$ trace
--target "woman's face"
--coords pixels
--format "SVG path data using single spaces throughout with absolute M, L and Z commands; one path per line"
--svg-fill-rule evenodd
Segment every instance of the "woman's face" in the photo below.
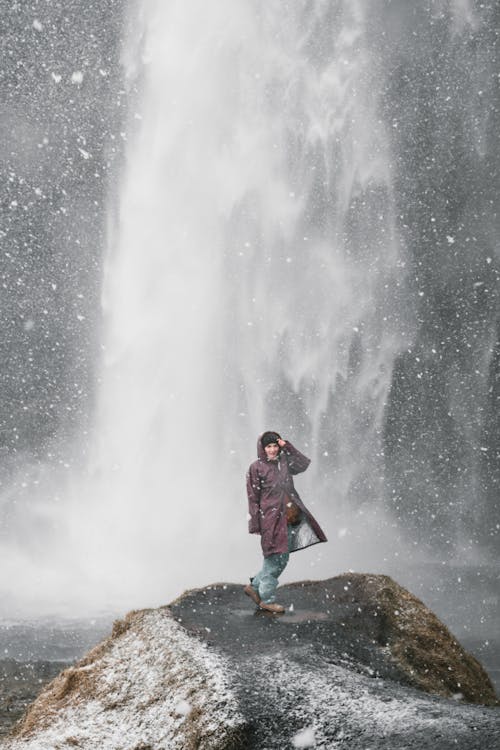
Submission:
M 277 443 L 270 443 L 269 445 L 265 446 L 264 451 L 265 449 L 266 456 L 268 460 L 273 460 L 277 458 L 280 449 Z

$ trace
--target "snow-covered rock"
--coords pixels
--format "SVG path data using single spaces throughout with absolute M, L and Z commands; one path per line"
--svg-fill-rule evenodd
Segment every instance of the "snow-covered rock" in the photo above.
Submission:
M 63 672 L 48 685 L 31 707 L 13 737 L 3 747 L 48 750 L 73 747 L 100 750 L 135 750 L 151 748 L 179 749 L 224 747 L 230 739 L 238 736 L 239 727 L 245 723 L 231 686 L 230 666 L 225 658 L 197 639 L 189 636 L 173 618 L 167 608 L 130 613 L 123 622 L 116 623 L 112 636 L 96 647 L 83 659 Z
M 425 605 L 386 576 L 349 574 L 322 581 L 308 581 L 284 586 L 279 593 L 287 612 L 278 618 L 255 609 L 240 585 L 219 584 L 187 592 L 168 607 L 132 613 L 116 624 L 112 635 L 74 666 L 61 673 L 40 695 L 2 747 L 6 750 L 61 750 L 75 746 L 84 750 L 201 750 L 276 749 L 299 747 L 347 748 L 351 750 L 428 750 L 478 750 L 500 746 L 500 714 L 495 693 L 484 670 Z

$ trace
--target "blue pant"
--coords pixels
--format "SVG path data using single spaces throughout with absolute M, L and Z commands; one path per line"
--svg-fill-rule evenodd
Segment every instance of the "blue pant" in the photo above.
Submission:
M 254 589 L 259 595 L 261 599 L 264 603 L 271 603 L 275 601 L 275 594 L 278 583 L 278 578 L 284 570 L 289 560 L 289 553 L 282 553 L 272 554 L 264 559 L 262 567 L 258 574 L 252 578 L 251 584 Z M 288 529 L 289 545 L 290 543 L 291 525 Z

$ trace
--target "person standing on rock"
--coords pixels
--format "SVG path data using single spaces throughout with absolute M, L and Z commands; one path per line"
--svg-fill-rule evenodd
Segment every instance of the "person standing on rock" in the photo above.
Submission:
M 245 594 L 251 598 L 260 609 L 279 614 L 284 613 L 284 607 L 276 602 L 275 595 L 279 577 L 287 565 L 290 553 L 327 540 L 318 523 L 304 505 L 294 486 L 293 475 L 305 472 L 311 461 L 296 449 L 292 444 L 273 431 L 266 431 L 258 438 L 257 449 L 258 459 L 251 464 L 247 473 L 247 489 L 249 508 L 249 534 L 260 534 L 262 550 L 264 557 L 262 568 L 244 588 Z

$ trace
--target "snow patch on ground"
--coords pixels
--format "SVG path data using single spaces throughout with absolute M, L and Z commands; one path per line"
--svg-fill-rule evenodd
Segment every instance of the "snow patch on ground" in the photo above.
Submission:
M 491 726 L 494 736 L 496 723 L 495 709 L 466 705 L 459 705 L 441 698 L 436 698 L 386 680 L 377 680 L 336 664 L 317 664 L 312 648 L 304 647 L 301 658 L 290 658 L 288 654 L 264 656 L 251 666 L 254 684 L 266 684 L 266 702 L 269 707 L 274 705 L 283 718 L 275 721 L 282 731 L 275 734 L 275 744 L 267 739 L 266 748 L 303 747 L 348 748 L 352 750 L 403 748 L 430 748 L 439 737 L 450 739 L 458 748 L 475 747 L 474 741 L 475 729 L 479 726 Z M 415 737 L 420 737 L 419 744 L 415 745 Z M 288 727 L 288 735 L 282 732 Z
M 9 740 L 2 746 L 7 750 L 54 750 L 73 746 L 86 750 L 134 750 L 139 747 L 149 747 L 155 750 L 184 750 L 199 739 L 199 749 L 217 747 L 219 742 L 244 724 L 233 690 L 227 661 L 196 638 L 187 634 L 164 609 L 144 612 L 133 615 L 129 629 L 108 642 L 108 647 L 97 653 L 96 660 L 76 666 L 67 671 L 82 687 L 71 692 L 67 706 L 54 710 L 50 685 L 36 701 L 46 701 L 46 713 L 35 725 L 33 735 Z
M 294 748 L 309 748 L 315 746 L 315 733 L 313 728 L 305 728 L 294 735 L 292 739 L 292 744 Z

